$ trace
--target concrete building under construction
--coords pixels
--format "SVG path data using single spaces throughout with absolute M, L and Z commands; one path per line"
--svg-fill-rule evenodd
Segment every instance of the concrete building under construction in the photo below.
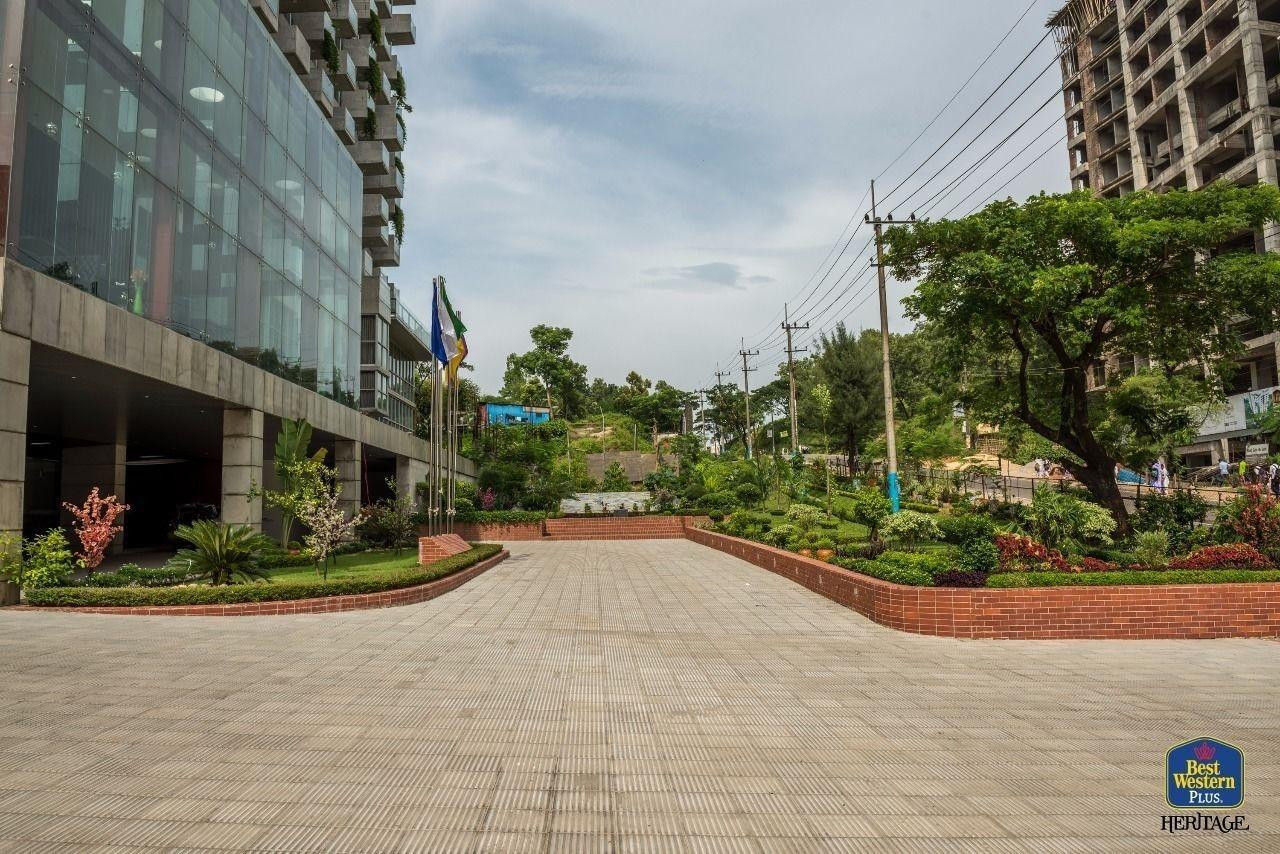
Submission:
M 1140 190 L 1197 189 L 1213 182 L 1280 184 L 1277 156 L 1280 110 L 1280 0 L 1072 0 L 1049 20 L 1061 57 L 1071 186 L 1111 198 Z M 1251 318 L 1243 314 L 1231 320 L 1239 325 L 1247 347 L 1228 393 L 1226 412 L 1209 416 L 1194 444 L 1178 449 L 1189 466 L 1208 466 L 1223 458 L 1235 461 L 1247 456 L 1259 421 L 1280 395 L 1280 337 L 1271 318 Z M 1260 232 L 1243 235 L 1227 249 L 1280 250 L 1280 228 L 1272 226 Z M 1121 355 L 1110 358 L 1106 372 L 1131 373 L 1146 367 L 1142 355 Z

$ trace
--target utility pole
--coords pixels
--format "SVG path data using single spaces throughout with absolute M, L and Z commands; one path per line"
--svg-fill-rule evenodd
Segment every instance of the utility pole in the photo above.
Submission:
M 892 214 L 884 221 L 878 216 L 876 206 L 875 181 L 871 182 L 872 212 L 866 218 L 866 222 L 874 226 L 876 249 L 876 257 L 872 264 L 877 267 L 881 328 L 887 459 L 887 480 L 888 494 L 894 514 L 899 512 L 901 500 L 896 447 L 895 410 L 892 369 L 890 357 L 890 341 L 886 276 L 884 264 L 883 226 L 915 223 L 915 214 L 905 223 L 895 223 Z
M 717 380 L 715 389 L 718 400 L 717 405 L 721 410 L 723 415 L 724 404 L 723 391 L 724 377 L 728 376 L 728 372 L 721 371 L 718 366 L 715 375 Z M 723 431 L 720 425 L 717 423 L 716 434 L 717 446 L 716 455 L 719 456 L 723 454 L 724 438 Z
M 743 363 L 742 367 L 744 383 L 746 422 L 745 426 L 746 448 L 746 458 L 749 460 L 753 458 L 753 435 L 750 406 L 749 373 L 758 369 L 748 367 L 748 358 L 760 355 L 758 350 L 751 351 L 745 350 L 745 340 L 743 340 L 742 348 L 739 352 Z
M 794 370 L 794 354 L 802 352 L 807 352 L 807 348 L 797 349 L 793 347 L 792 332 L 800 330 L 809 330 L 809 324 L 791 324 L 789 320 L 789 307 L 784 303 L 784 323 L 782 327 L 786 334 L 789 384 L 789 406 L 792 456 L 796 455 L 798 448 L 798 420 L 795 377 Z

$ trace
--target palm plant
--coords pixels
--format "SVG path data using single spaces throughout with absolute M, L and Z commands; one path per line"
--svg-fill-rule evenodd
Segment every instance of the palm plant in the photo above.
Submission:
M 167 568 L 184 570 L 192 577 L 206 579 L 214 586 L 230 584 L 237 580 L 246 581 L 269 580 L 261 565 L 263 552 L 273 545 L 266 536 L 248 526 L 226 525 L 210 520 L 200 520 L 188 526 L 179 526 L 174 535 L 192 546 L 179 551 L 167 562 Z

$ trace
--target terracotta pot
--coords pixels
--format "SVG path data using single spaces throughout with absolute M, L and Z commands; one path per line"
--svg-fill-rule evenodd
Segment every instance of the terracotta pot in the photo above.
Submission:
M 816 557 L 823 562 L 830 562 L 836 554 L 835 550 L 829 549 L 819 549 L 816 553 Z
M 798 554 L 804 557 L 810 558 L 813 557 L 813 553 L 811 549 L 806 548 L 798 549 Z

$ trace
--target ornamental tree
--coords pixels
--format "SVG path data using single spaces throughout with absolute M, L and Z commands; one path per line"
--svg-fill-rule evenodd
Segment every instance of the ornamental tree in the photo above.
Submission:
M 349 519 L 341 505 L 341 485 L 327 481 L 322 488 L 307 498 L 298 509 L 297 518 L 309 529 L 302 539 L 307 552 L 316 563 L 317 570 L 326 580 L 335 550 L 355 538 L 355 531 L 361 520 L 359 514 Z
M 1062 464 L 1116 518 L 1118 534 L 1129 533 L 1128 514 L 1115 480 L 1116 462 L 1148 460 L 1193 436 L 1208 410 L 1224 401 L 1223 379 L 1233 372 L 1243 341 L 1229 320 L 1245 310 L 1258 317 L 1272 317 L 1280 306 L 1280 255 L 1255 253 L 1253 236 L 1269 222 L 1280 220 L 1280 190 L 1267 185 L 1244 187 L 1216 184 L 1195 192 L 1137 193 L 1115 199 L 1098 199 L 1084 192 L 994 203 L 973 216 L 890 229 L 888 263 L 897 277 L 918 280 L 917 291 L 905 301 L 908 316 L 928 323 L 939 337 L 946 366 L 963 380 L 959 395 L 971 418 L 1000 426 L 1020 423 L 1066 451 Z M 1137 355 L 1146 366 L 1131 374 L 1113 372 L 1099 385 L 1097 367 L 1110 356 Z
M 73 529 L 81 544 L 81 551 L 77 555 L 85 568 L 92 571 L 100 565 L 111 542 L 123 531 L 123 527 L 116 524 L 119 517 L 129 509 L 129 505 L 120 503 L 115 496 L 100 497 L 99 487 L 93 487 L 82 506 L 64 502 L 63 506 L 73 517 Z

